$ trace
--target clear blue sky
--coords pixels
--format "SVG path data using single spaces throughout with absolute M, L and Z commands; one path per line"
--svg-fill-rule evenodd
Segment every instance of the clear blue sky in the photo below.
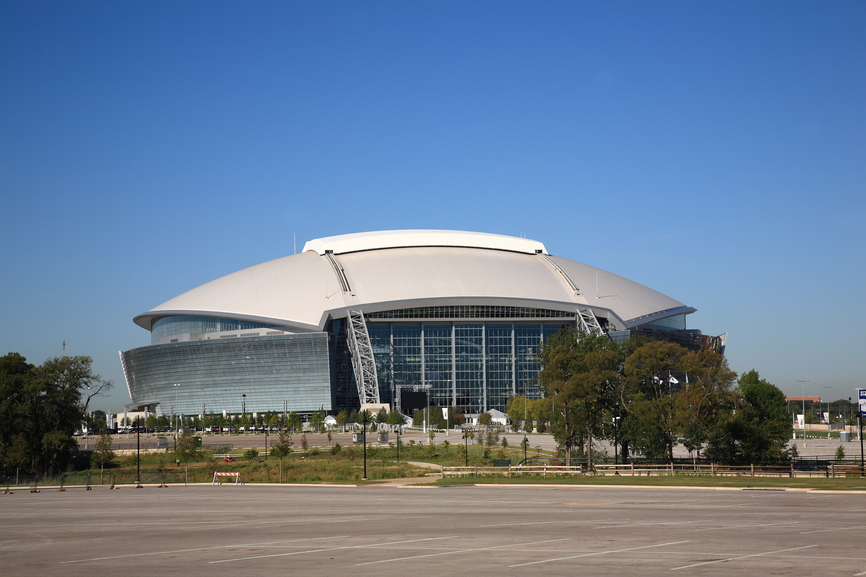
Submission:
M 697 308 L 688 325 L 713 335 L 728 332 L 728 361 L 738 373 L 754 368 L 789 394 L 810 394 L 845 399 L 866 384 L 866 253 L 866 1 L 780 2 L 421 2 L 38 2 L 0 1 L 0 303 L 0 354 L 16 350 L 36 364 L 61 353 L 93 356 L 96 371 L 116 382 L 115 394 L 95 406 L 116 411 L 129 401 L 116 352 L 149 344 L 149 333 L 131 323 L 134 316 L 208 280 L 288 254 L 312 238 L 371 230 L 414 228 L 473 230 L 542 240 L 551 253 L 612 271 Z

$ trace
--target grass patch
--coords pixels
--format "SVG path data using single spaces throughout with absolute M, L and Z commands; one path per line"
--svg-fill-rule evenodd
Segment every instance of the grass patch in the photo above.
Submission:
M 695 476 L 658 476 L 652 477 L 602 476 L 544 478 L 535 477 L 519 478 L 491 477 L 460 477 L 437 480 L 435 485 L 499 484 L 508 485 L 546 484 L 554 485 L 599 486 L 696 487 L 783 489 L 836 490 L 866 491 L 866 478 L 824 478 L 820 477 L 804 478 L 723 477 Z

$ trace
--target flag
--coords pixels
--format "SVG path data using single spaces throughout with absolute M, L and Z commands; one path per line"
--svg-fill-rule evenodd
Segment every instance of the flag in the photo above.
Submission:
M 669 383 L 675 385 L 679 383 L 679 381 L 675 378 L 672 376 L 670 376 L 669 379 Z

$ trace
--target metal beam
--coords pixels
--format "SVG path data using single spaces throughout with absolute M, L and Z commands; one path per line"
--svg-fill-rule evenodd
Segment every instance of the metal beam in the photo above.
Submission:
M 347 333 L 347 338 L 359 395 L 361 405 L 375 403 L 380 403 L 380 398 L 376 366 L 368 331 L 362 310 L 349 311 Z

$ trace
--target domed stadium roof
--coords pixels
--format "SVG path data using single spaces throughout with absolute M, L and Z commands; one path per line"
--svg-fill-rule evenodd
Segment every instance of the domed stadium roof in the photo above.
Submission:
M 328 319 L 346 317 L 349 310 L 362 310 L 366 313 L 422 307 L 465 305 L 481 305 L 574 311 L 589 308 L 621 330 L 676 315 L 692 313 L 696 310 L 649 288 L 609 272 L 560 257 L 549 255 L 543 244 L 529 239 L 481 233 L 431 230 L 400 230 L 343 235 L 313 240 L 305 245 L 303 252 L 243 269 L 188 291 L 133 319 L 139 326 L 150 330 L 154 322 L 164 317 L 180 315 L 209 316 L 261 322 L 280 326 L 291 332 L 323 331 Z

